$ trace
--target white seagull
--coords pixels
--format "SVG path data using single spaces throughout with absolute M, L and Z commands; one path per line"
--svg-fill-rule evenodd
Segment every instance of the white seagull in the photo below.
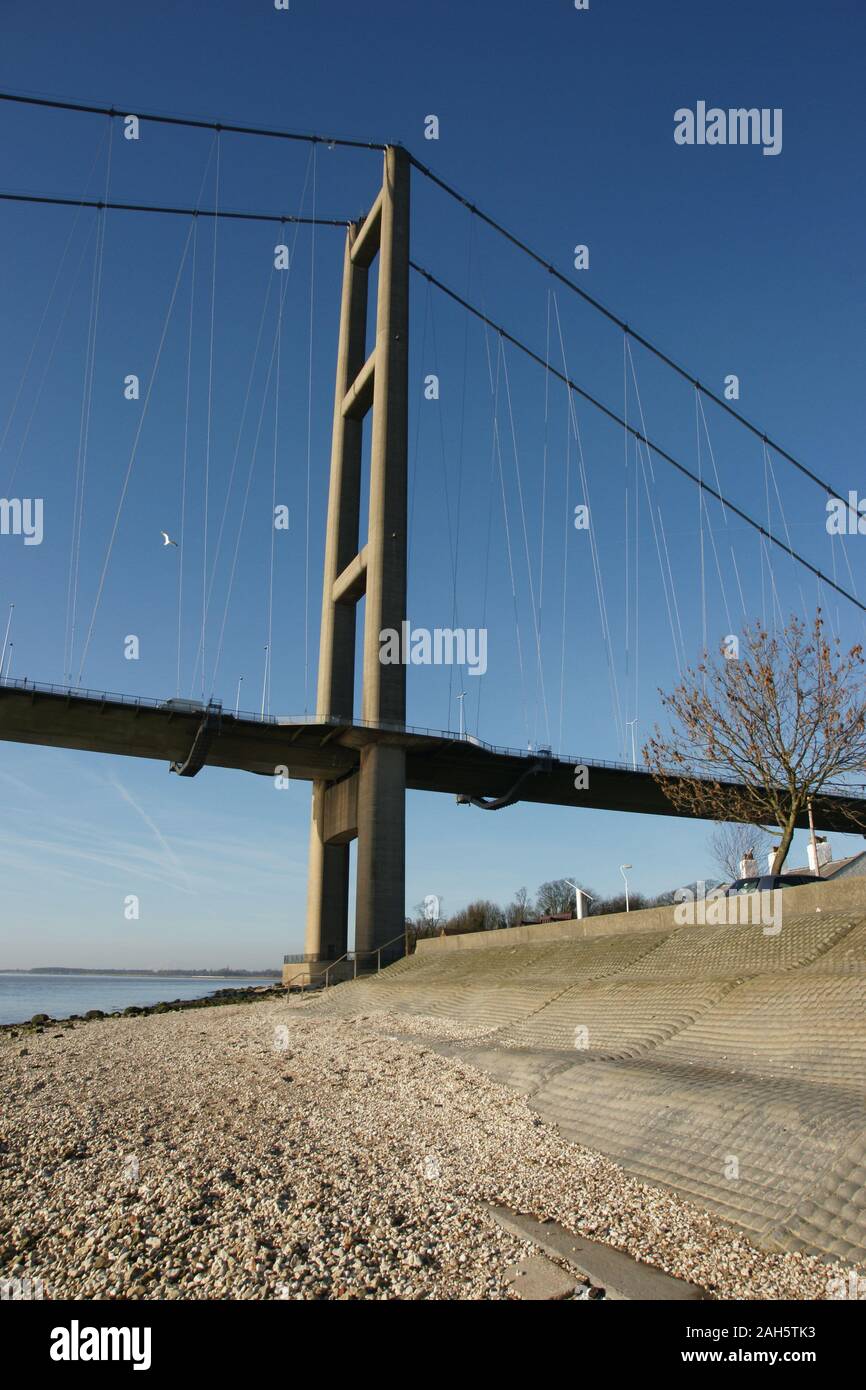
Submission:
M 173 546 L 177 546 L 177 542 L 171 539 L 166 531 L 162 531 L 161 533 L 163 540 L 163 545 L 166 546 L 172 545 Z

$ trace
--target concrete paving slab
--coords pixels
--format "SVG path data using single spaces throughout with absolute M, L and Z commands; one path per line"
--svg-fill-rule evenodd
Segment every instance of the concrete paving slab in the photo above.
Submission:
M 526 1257 L 506 1272 L 506 1282 L 510 1283 L 518 1297 L 527 1301 L 555 1301 L 570 1297 L 578 1287 L 580 1282 L 574 1275 L 566 1272 L 543 1254 Z
M 616 1249 L 574 1234 L 555 1222 L 540 1222 L 528 1216 L 510 1211 L 502 1207 L 490 1206 L 488 1210 L 495 1221 L 508 1233 L 525 1240 L 530 1240 L 548 1255 L 568 1266 L 597 1289 L 603 1289 L 606 1298 L 616 1300 L 648 1300 L 701 1301 L 710 1298 L 709 1293 L 697 1286 L 675 1278 Z

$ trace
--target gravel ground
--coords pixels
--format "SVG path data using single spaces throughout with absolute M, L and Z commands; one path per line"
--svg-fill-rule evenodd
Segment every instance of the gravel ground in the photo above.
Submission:
M 484 1203 L 495 1202 L 609 1243 L 726 1298 L 822 1298 L 830 1277 L 848 1271 L 807 1256 L 761 1253 L 742 1235 L 681 1200 L 633 1180 L 608 1159 L 563 1140 L 532 1113 L 523 1099 L 454 1058 L 442 1058 L 425 1047 L 423 1035 L 452 1036 L 437 1020 L 415 1019 L 412 1035 L 395 1038 L 395 1018 L 378 1014 L 350 1020 L 317 1016 L 314 1003 L 269 1002 L 101 1022 L 0 1039 L 0 1277 L 41 1278 L 46 1298 L 498 1299 L 512 1297 L 505 1270 L 534 1248 L 511 1239 L 485 1214 Z

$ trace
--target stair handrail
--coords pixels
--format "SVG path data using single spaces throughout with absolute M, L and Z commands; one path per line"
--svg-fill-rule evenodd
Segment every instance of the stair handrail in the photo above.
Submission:
M 381 952 L 399 941 L 404 941 L 404 958 L 408 953 L 408 948 L 407 934 L 405 930 L 376 947 L 360 951 L 356 950 L 348 951 L 327 964 L 322 972 L 324 989 L 330 987 L 330 973 L 339 964 L 351 960 L 354 965 L 353 978 L 357 978 L 359 959 L 373 955 L 377 956 L 377 973 L 381 973 Z M 289 990 L 295 980 L 306 978 L 305 983 L 300 986 L 303 991 L 309 986 L 313 970 L 309 968 L 305 971 L 299 971 L 287 981 L 285 987 Z

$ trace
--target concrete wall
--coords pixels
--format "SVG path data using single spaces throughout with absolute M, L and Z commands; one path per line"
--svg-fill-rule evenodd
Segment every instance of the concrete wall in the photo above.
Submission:
M 419 940 L 416 947 L 418 952 L 491 949 L 551 941 L 592 938 L 626 933 L 670 931 L 691 923 L 680 923 L 675 920 L 676 907 L 658 907 L 634 912 L 610 914 L 569 921 Z M 821 910 L 827 912 L 866 911 L 866 878 L 849 878 L 831 882 L 817 881 L 813 884 L 782 890 L 782 910 L 801 913 Z

